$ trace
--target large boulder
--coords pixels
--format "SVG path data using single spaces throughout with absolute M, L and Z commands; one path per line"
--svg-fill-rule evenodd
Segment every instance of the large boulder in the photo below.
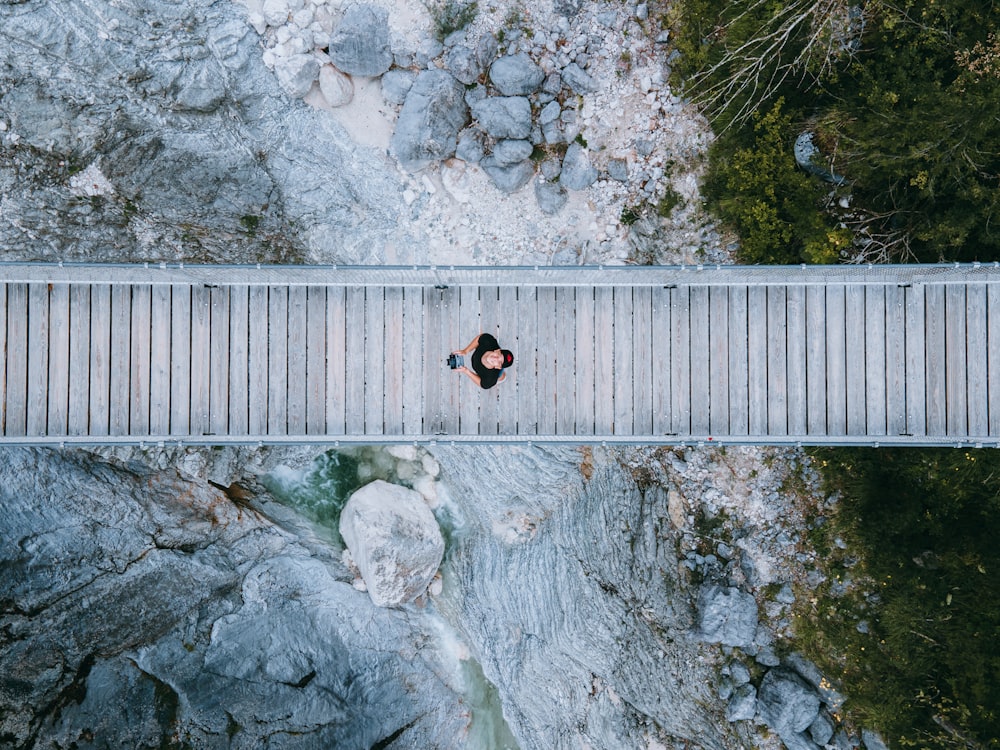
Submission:
M 475 84 L 482 73 L 482 67 L 474 50 L 464 45 L 456 45 L 447 51 L 445 57 L 445 67 L 457 80 L 466 85 Z
M 771 670 L 762 679 L 758 695 L 758 712 L 762 721 L 783 738 L 801 733 L 809 728 L 819 715 L 820 701 L 814 690 L 796 673 L 786 668 L 779 667 Z
M 472 114 L 484 131 L 494 138 L 522 140 L 530 136 L 532 124 L 530 103 L 526 97 L 488 97 L 472 104 Z
M 464 87 L 444 70 L 428 70 L 421 72 L 411 86 L 399 115 L 391 141 L 391 150 L 404 168 L 414 171 L 421 169 L 432 162 L 447 159 L 455 154 L 458 133 L 468 121 L 468 107 L 464 101 Z
M 413 600 L 425 590 L 441 564 L 444 552 L 444 542 L 437 521 L 421 495 L 408 488 L 377 480 L 352 493 L 341 514 L 339 529 L 353 561 L 360 571 L 372 601 L 379 606 L 397 606 Z
M 351 75 L 364 76 L 378 76 L 388 71 L 393 61 L 389 38 L 388 11 L 377 6 L 364 4 L 350 6 L 332 35 L 329 44 L 329 55 L 338 69 Z
M 488 175 L 498 189 L 505 193 L 513 193 L 520 189 L 530 181 L 534 173 L 534 165 L 530 160 L 526 160 L 512 164 L 500 164 L 495 156 L 491 155 L 481 160 L 480 165 Z
M 513 55 L 505 56 L 498 59 L 490 66 L 489 76 L 491 81 L 504 96 L 524 96 L 535 92 L 545 79 L 545 72 L 524 53 L 520 53 Z
M 756 602 L 752 595 L 735 588 L 724 588 L 717 585 L 706 585 L 699 590 L 698 609 L 698 621 L 701 634 L 706 641 L 737 647 L 745 647 L 753 643 L 758 623 L 758 614 Z
M 580 190 L 585 189 L 594 183 L 598 176 L 598 172 L 591 164 L 586 150 L 579 143 L 571 143 L 568 148 L 563 160 L 562 171 L 560 181 L 567 189 Z

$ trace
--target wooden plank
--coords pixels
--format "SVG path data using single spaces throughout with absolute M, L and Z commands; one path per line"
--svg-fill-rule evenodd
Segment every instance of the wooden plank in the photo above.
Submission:
M 826 288 L 826 360 L 827 434 L 833 436 L 842 436 L 847 434 L 847 356 L 846 287 L 842 285 L 833 285 Z M 851 330 L 851 336 L 857 336 L 857 332 Z
M 326 382 L 327 378 L 326 319 L 327 311 L 326 288 L 321 286 L 311 286 L 307 288 L 306 339 L 306 433 L 310 435 L 322 435 L 326 428 Z M 395 364 L 394 370 L 399 371 L 403 358 L 400 355 L 386 363 L 387 368 L 391 367 L 390 361 Z M 401 323 L 401 314 L 397 321 L 397 328 Z
M 919 284 L 904 288 L 904 309 L 906 333 L 905 345 L 906 409 L 906 434 L 919 435 L 926 435 L 926 338 L 925 287 Z
M 516 394 L 516 388 L 513 384 L 513 370 L 508 367 L 505 371 L 506 376 L 502 384 L 488 391 L 482 391 L 479 404 L 478 426 L 479 434 L 490 435 L 498 435 L 501 412 L 501 399 L 510 397 Z M 510 348 L 508 339 L 504 337 L 500 324 L 507 316 L 500 311 L 499 288 L 494 286 L 479 287 L 480 328 L 485 332 L 494 335 L 503 348 Z M 508 330 L 516 332 L 516 327 L 508 320 Z
M 886 399 L 887 435 L 896 436 L 906 433 L 906 405 L 905 346 L 906 337 L 905 324 L 904 290 L 897 284 L 890 284 L 885 286 L 886 323 L 885 328 L 886 362 Z
M 452 350 L 464 346 L 467 342 L 463 340 L 468 331 L 495 334 L 495 320 L 488 324 L 481 320 L 480 297 L 480 289 L 476 287 L 461 287 L 458 291 L 459 318 L 461 329 L 460 337 L 448 340 L 448 349 Z M 495 404 L 497 388 L 486 390 L 470 387 L 474 385 L 469 379 L 462 376 L 462 380 L 458 392 L 458 431 L 462 434 L 478 434 L 480 429 L 480 402 L 492 398 Z M 489 330 L 484 326 L 491 326 Z
M 7 370 L 9 366 L 10 353 L 7 347 L 8 319 L 7 309 L 8 299 L 8 285 L 0 282 L 0 351 L 5 352 L 5 361 L 0 368 L 0 435 L 5 434 L 5 429 L 7 405 Z
M 268 364 L 267 397 L 267 435 L 287 435 L 288 425 L 288 286 L 270 286 L 268 296 L 268 341 L 267 360 Z M 360 399 L 355 403 L 361 404 Z M 360 314 L 357 319 L 362 320 Z
M 614 367 L 614 435 L 634 435 L 633 415 L 634 354 L 633 343 L 633 288 L 629 286 L 613 287 L 614 325 L 613 363 Z
M 339 286 L 327 287 L 326 331 L 328 379 L 326 389 L 326 430 L 328 434 L 341 435 L 346 433 L 346 368 L 349 357 L 347 351 L 347 329 L 346 290 Z
M 787 381 L 788 403 L 787 401 L 788 431 L 791 435 L 803 436 L 807 435 L 807 355 L 805 286 L 789 286 L 786 290 Z
M 595 435 L 611 435 L 614 428 L 614 380 L 618 374 L 614 359 L 614 293 L 611 287 L 602 286 L 594 288 L 594 355 L 595 389 L 594 393 L 595 405 Z
M 150 391 L 149 414 L 150 434 L 158 436 L 164 436 L 170 433 L 171 378 L 171 299 L 172 287 L 168 285 L 154 285 L 151 290 L 150 319 Z
M 767 288 L 767 412 L 768 435 L 782 436 L 788 434 L 788 391 L 787 368 L 787 292 L 785 286 L 772 286 Z
M 821 436 L 826 433 L 827 387 L 826 343 L 827 333 L 826 310 L 826 289 L 820 286 L 810 286 L 806 288 L 805 334 L 807 342 L 806 351 L 807 417 L 806 424 L 807 434 L 813 436 Z
M 442 291 L 442 345 L 436 356 L 432 358 L 430 366 L 442 374 L 442 399 L 441 428 L 444 434 L 458 434 L 460 429 L 460 405 L 463 393 L 468 397 L 478 399 L 481 388 L 475 387 L 474 383 L 464 376 L 453 373 L 446 367 L 446 356 L 453 350 L 463 347 L 473 336 L 479 333 L 478 320 L 466 322 L 461 319 L 460 289 L 456 287 L 450 287 Z
M 651 287 L 634 287 L 633 292 L 633 321 L 632 325 L 633 345 L 633 430 L 636 435 L 653 435 L 653 394 L 652 390 L 653 372 L 653 344 L 654 340 L 652 291 Z
M 577 385 L 576 358 L 576 289 L 572 287 L 557 287 L 556 292 L 556 305 L 554 318 L 556 322 L 555 367 L 556 433 L 562 435 L 572 435 L 575 429 L 576 417 L 576 389 Z
M 70 287 L 70 340 L 69 363 L 69 396 L 67 433 L 72 436 L 86 435 L 89 428 L 90 380 L 91 286 L 84 284 L 75 284 Z
M 945 293 L 946 315 L 945 319 L 946 393 L 946 414 L 947 434 L 959 437 L 968 436 L 967 368 L 966 289 L 965 285 L 947 285 Z
M 403 287 L 386 287 L 384 291 L 385 309 L 384 316 L 385 324 L 384 345 L 386 366 L 383 373 L 384 383 L 383 417 L 386 434 L 399 435 L 403 434 L 403 418 L 402 407 L 403 391 L 402 371 L 403 355 Z
M 402 432 L 407 435 L 417 435 L 422 433 L 424 422 L 423 381 L 425 364 L 424 359 L 424 287 L 406 287 L 402 289 L 403 299 L 403 355 L 401 371 L 403 396 L 402 401 Z
M 684 436 L 691 434 L 691 391 L 690 324 L 690 287 L 685 285 L 673 289 L 671 295 L 671 414 L 672 434 Z
M 887 426 L 886 360 L 886 327 L 885 294 L 883 285 L 865 285 L 865 386 L 866 434 L 874 436 L 882 436 L 886 434 Z
M 7 387 L 5 397 L 6 410 L 5 427 L 5 436 L 25 436 L 27 426 L 28 330 L 28 289 L 26 284 L 16 283 L 8 285 L 7 320 L 7 344 L 6 381 Z
M 27 435 L 45 435 L 47 431 L 48 397 L 49 339 L 49 298 L 48 285 L 36 283 L 28 286 L 27 375 L 27 400 L 26 431 Z
M 690 357 L 691 429 L 693 435 L 711 434 L 710 417 L 710 352 L 711 340 L 709 302 L 709 287 L 705 285 L 697 285 L 690 288 Z
M 123 284 L 116 284 L 111 286 L 110 377 L 110 397 L 109 434 L 117 436 L 129 435 L 130 377 L 129 371 L 131 352 L 131 286 Z
M 967 375 L 968 435 L 974 438 L 986 437 L 989 433 L 988 382 L 987 294 L 985 285 L 971 284 L 966 288 L 967 362 Z
M 386 357 L 384 346 L 386 319 L 385 310 L 384 287 L 372 286 L 366 288 L 363 324 L 365 336 L 363 367 L 364 373 L 364 426 L 365 434 L 380 435 L 384 433 L 384 399 L 385 395 L 383 374 L 389 362 Z
M 230 288 L 229 323 L 230 334 L 229 359 L 229 382 L 228 397 L 229 433 L 235 435 L 246 435 L 250 432 L 249 423 L 250 401 L 249 391 L 250 365 L 249 348 L 250 344 L 249 299 L 249 289 L 247 285 L 235 285 Z M 323 329 L 323 324 L 319 322 L 319 328 Z
M 988 405 L 989 412 L 988 417 L 989 433 L 990 437 L 1000 435 L 1000 284 L 992 283 L 987 285 L 987 304 L 988 376 L 989 382 Z
M 728 423 L 729 434 L 744 436 L 749 434 L 749 375 L 748 352 L 748 291 L 746 285 L 728 286 L 728 335 L 728 368 L 727 379 L 729 387 L 728 406 L 729 410 Z
M 129 435 L 149 436 L 150 430 L 151 344 L 151 286 L 147 284 L 139 284 L 132 287 L 130 366 L 130 382 L 129 386 L 130 402 Z
M 203 435 L 212 431 L 209 416 L 210 405 L 211 335 L 211 289 L 203 284 L 192 285 L 191 298 L 191 431 L 191 435 Z
M 306 286 L 297 285 L 289 287 L 288 292 L 287 372 L 287 406 L 288 434 L 306 435 L 307 398 L 307 318 L 308 314 L 307 301 L 308 290 Z M 385 360 L 375 360 L 383 363 L 380 372 L 386 365 Z
M 575 407 L 573 433 L 579 435 L 594 435 L 595 397 L 595 334 L 594 312 L 595 308 L 594 289 L 590 287 L 577 288 L 574 302 L 575 332 L 574 351 L 575 365 Z
M 652 356 L 652 369 L 653 413 L 652 426 L 653 434 L 657 436 L 665 435 L 671 431 L 670 407 L 671 399 L 670 365 L 671 357 L 670 290 L 662 285 L 652 287 L 652 327 L 653 333 Z
M 49 351 L 47 434 L 52 435 L 66 435 L 68 426 L 69 375 L 70 367 L 70 285 L 64 283 L 52 284 L 50 294 Z M 4 350 L 2 342 L 0 342 L 0 351 Z M 0 313 L 0 322 L 4 319 Z
M 709 360 L 706 372 L 709 392 L 709 433 L 722 435 L 729 434 L 729 422 L 730 410 L 729 397 L 730 393 L 729 376 L 729 288 L 724 286 L 709 287 L 709 327 L 708 348 Z
M 346 434 L 353 435 L 363 434 L 365 426 L 365 371 L 368 366 L 365 344 L 365 287 L 353 286 L 345 290 L 346 299 L 345 314 L 346 329 L 345 350 L 345 424 Z
M 926 429 L 928 435 L 943 436 L 947 434 L 946 391 L 946 370 L 947 366 L 945 336 L 946 324 L 946 309 L 944 285 L 932 284 L 924 286 L 925 304 L 925 326 L 926 356 L 925 372 L 926 392 Z
M 248 291 L 248 429 L 249 435 L 262 436 L 267 435 L 268 417 L 269 369 L 268 360 L 269 304 L 269 288 L 264 286 L 251 286 Z
M 556 402 L 556 387 L 557 383 L 556 362 L 557 334 L 556 291 L 554 287 L 544 286 L 537 290 L 538 338 L 537 353 L 538 377 L 537 385 L 538 391 L 537 408 L 538 434 L 556 434 L 557 421 Z
M 426 318 L 423 374 L 424 380 L 423 400 L 425 405 L 424 428 L 425 434 L 434 435 L 443 433 L 443 377 L 466 377 L 451 372 L 441 363 L 448 353 L 464 347 L 469 341 L 463 341 L 459 345 L 444 341 L 442 333 L 444 306 L 442 298 L 443 290 L 436 288 L 426 288 L 424 296 Z
M 209 409 L 208 430 L 210 434 L 219 435 L 229 434 L 230 383 L 231 379 L 230 367 L 231 349 L 231 291 L 228 285 L 209 288 L 209 360 Z
M 498 395 L 498 433 L 504 435 L 512 435 L 518 432 L 518 393 L 523 361 L 531 360 L 529 356 L 525 356 L 517 345 L 519 330 L 517 297 L 518 291 L 516 287 L 505 286 L 498 289 L 499 305 L 497 320 L 502 321 L 505 345 L 510 341 L 515 358 L 515 364 L 507 370 L 507 380 L 504 384 L 504 389 Z
M 98 436 L 108 435 L 109 427 L 110 375 L 111 351 L 111 287 L 106 284 L 96 284 L 91 289 L 90 377 L 89 435 Z
M 519 359 L 517 378 L 517 434 L 528 436 L 536 435 L 539 431 L 537 414 L 538 380 L 538 319 L 537 290 L 535 286 L 518 287 L 517 308 L 517 355 Z
M 866 339 L 865 302 L 865 290 L 863 286 L 856 285 L 845 288 L 846 372 L 847 419 L 847 435 L 865 435 L 867 430 L 866 393 L 866 375 L 865 350 Z
M 768 303 L 767 286 L 750 286 L 748 290 L 748 393 L 749 435 L 762 436 L 768 434 L 768 340 L 767 321 Z

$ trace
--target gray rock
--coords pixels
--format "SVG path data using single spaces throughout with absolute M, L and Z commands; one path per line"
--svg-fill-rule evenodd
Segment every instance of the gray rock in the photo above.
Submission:
M 540 112 L 538 118 L 539 123 L 543 125 L 553 122 L 559 119 L 561 112 L 561 107 L 557 101 L 551 101 Z
M 530 103 L 526 97 L 488 97 L 471 105 L 472 116 L 478 121 L 481 128 L 491 136 L 498 139 L 506 138 L 522 140 L 529 136 L 532 124 Z
M 739 662 L 733 662 L 730 666 L 730 673 L 734 684 L 739 685 L 745 684 L 750 682 L 751 677 L 749 669 L 743 664 Z
M 387 102 L 397 105 L 401 105 L 405 102 L 406 96 L 418 75 L 413 71 L 401 69 L 392 69 L 383 74 L 380 80 L 383 97 Z
M 505 193 L 513 193 L 520 189 L 529 182 L 534 173 L 534 167 L 531 161 L 527 160 L 514 164 L 507 165 L 498 163 L 494 157 L 488 156 L 481 161 L 480 165 L 488 175 L 498 189 Z
M 576 63 L 571 63 L 562 69 L 561 75 L 563 83 L 568 86 L 577 94 L 585 94 L 593 90 L 594 86 L 594 79 L 587 73 Z
M 628 182 L 628 165 L 626 160 L 622 159 L 609 159 L 607 167 L 608 174 L 610 178 L 623 183 Z
M 729 700 L 726 712 L 726 719 L 731 722 L 751 720 L 755 717 L 757 700 L 756 689 L 752 684 L 747 683 L 737 686 Z
M 445 56 L 445 67 L 457 80 L 466 85 L 470 85 L 476 83 L 483 70 L 474 51 L 464 45 L 459 45 L 449 48 Z
M 471 127 L 461 131 L 458 141 L 455 156 L 469 163 L 477 163 L 481 161 L 485 154 L 485 134 L 477 128 Z
M 364 76 L 379 76 L 389 69 L 393 61 L 389 43 L 388 11 L 378 6 L 369 4 L 350 5 L 331 37 L 329 45 L 329 54 L 334 64 L 342 71 L 351 75 Z
M 401 109 L 391 141 L 391 150 L 402 166 L 411 171 L 419 170 L 432 162 L 446 159 L 454 155 L 458 133 L 468 121 L 468 108 L 465 102 L 463 86 L 445 71 L 430 70 L 421 72 L 414 82 Z
M 320 62 L 310 54 L 297 54 L 286 57 L 278 57 L 275 62 L 274 70 L 277 78 L 283 89 L 291 96 L 298 98 L 305 96 L 319 76 L 320 70 Z
M 775 601 L 786 604 L 793 604 L 795 601 L 795 596 L 790 584 L 784 583 L 775 596 Z
M 418 67 L 432 69 L 434 60 L 441 55 L 444 49 L 442 43 L 432 36 L 426 36 L 421 39 L 417 49 L 414 54 L 414 62 Z
M 837 750 L 852 750 L 860 746 L 860 740 L 855 736 L 850 735 L 843 729 L 838 729 L 831 740 L 830 745 Z
M 580 190 L 585 189 L 594 183 L 598 176 L 598 172 L 591 164 L 586 150 L 579 144 L 574 142 L 570 144 L 564 157 L 562 167 L 561 182 L 567 189 Z
M 541 177 L 535 181 L 535 197 L 541 211 L 547 215 L 555 215 L 565 206 L 568 200 L 568 193 L 560 184 L 547 181 L 547 180 Z
M 835 727 L 831 719 L 825 713 L 821 712 L 809 727 L 808 731 L 814 742 L 821 746 L 827 745 L 833 737 Z
M 476 46 L 476 51 L 477 59 L 481 68 L 485 70 L 497 56 L 499 46 L 497 39 L 491 34 L 484 34 L 479 40 Z
M 470 108 L 477 102 L 487 98 L 488 94 L 486 87 L 481 84 L 478 84 L 472 87 L 466 89 L 465 100 Z
M 319 88 L 324 100 L 332 107 L 346 106 L 353 99 L 354 91 L 352 79 L 347 75 L 337 69 L 332 65 L 328 64 L 321 67 L 319 75 Z
M 557 72 L 553 72 L 548 75 L 542 85 L 541 90 L 547 94 L 552 96 L 556 96 L 560 93 L 562 86 L 562 82 L 560 74 Z
M 785 665 L 793 669 L 813 687 L 825 705 L 829 706 L 834 711 L 839 711 L 847 698 L 832 687 L 830 681 L 826 679 L 820 670 L 815 664 L 796 652 L 792 652 L 785 657 L 784 661 Z
M 846 178 L 835 173 L 832 169 L 818 163 L 821 156 L 819 149 L 813 142 L 813 133 L 806 131 L 798 135 L 793 145 L 793 155 L 798 166 L 808 173 L 815 175 L 826 181 L 836 185 L 846 184 Z
M 861 739 L 865 750 L 889 750 L 889 749 L 885 742 L 877 732 L 867 729 L 863 729 L 861 733 Z
M 440 566 L 444 553 L 444 542 L 437 522 L 422 496 L 414 490 L 379 480 L 375 480 L 353 493 L 342 510 L 339 523 L 340 533 L 367 587 L 368 592 L 374 604 L 387 607 L 397 606 L 411 601 L 424 592 Z
M 548 158 L 543 160 L 540 166 L 540 171 L 543 177 L 550 182 L 554 181 L 560 175 L 561 169 L 561 161 L 555 158 Z
M 542 136 L 545 143 L 550 144 L 556 144 L 564 142 L 564 134 L 561 122 L 557 120 L 542 125 Z
M 636 152 L 641 156 L 650 156 L 653 152 L 655 148 L 655 145 L 653 141 L 646 139 L 636 139 L 635 144 Z
M 494 147 L 492 153 L 495 163 L 501 166 L 507 166 L 528 159 L 533 151 L 533 146 L 529 141 L 504 139 L 497 142 Z
M 757 628 L 758 620 L 757 605 L 752 595 L 734 588 L 725 588 L 711 584 L 700 587 L 698 602 L 698 625 L 701 636 L 704 640 L 731 646 L 742 647 L 753 643 Z
M 775 667 L 781 664 L 781 660 L 774 651 L 772 647 L 768 645 L 766 646 L 761 646 L 755 657 L 755 661 L 762 666 Z
M 820 701 L 814 690 L 796 673 L 785 668 L 777 667 L 769 671 L 762 680 L 758 694 L 758 711 L 762 720 L 784 739 L 788 735 L 794 735 L 805 731 L 819 715 Z
M 489 69 L 489 76 L 491 81 L 504 96 L 525 96 L 534 92 L 538 89 L 545 77 L 544 71 L 524 52 L 499 58 L 493 62 Z

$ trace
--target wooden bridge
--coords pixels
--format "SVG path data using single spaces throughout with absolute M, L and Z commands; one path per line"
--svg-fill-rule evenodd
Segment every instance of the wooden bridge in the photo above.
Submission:
M 176 444 L 405 442 L 738 443 L 1000 445 L 1000 269 L 996 265 L 836 267 L 591 267 L 570 268 L 230 267 L 167 265 L 67 265 L 0 263 L 0 340 L 7 357 L 1 375 L 2 442 L 10 444 Z M 517 357 L 506 381 L 486 392 L 444 366 L 447 355 L 482 331 L 493 333 Z

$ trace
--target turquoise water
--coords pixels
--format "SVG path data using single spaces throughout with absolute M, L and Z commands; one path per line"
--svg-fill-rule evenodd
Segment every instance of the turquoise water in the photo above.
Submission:
M 262 477 L 262 482 L 275 499 L 295 510 L 314 524 L 319 532 L 336 547 L 343 548 L 344 544 L 339 532 L 339 520 L 342 509 L 353 492 L 372 481 L 378 479 L 410 487 L 426 477 L 419 452 L 415 460 L 399 459 L 380 447 L 353 447 L 326 451 L 304 470 L 279 469 Z M 502 706 L 497 689 L 485 676 L 480 665 L 474 658 L 457 659 L 456 683 L 471 715 L 468 748 L 472 750 L 518 750 L 518 745 L 502 715 Z M 441 569 L 445 590 L 455 585 L 449 566 L 450 553 L 460 541 L 465 525 L 456 507 L 448 501 L 446 488 L 438 483 L 439 504 L 433 510 L 445 541 L 445 555 Z M 426 616 L 436 618 L 443 632 L 454 633 L 453 628 L 436 610 L 427 609 Z M 453 635 L 443 638 L 439 646 L 446 651 L 451 650 Z

